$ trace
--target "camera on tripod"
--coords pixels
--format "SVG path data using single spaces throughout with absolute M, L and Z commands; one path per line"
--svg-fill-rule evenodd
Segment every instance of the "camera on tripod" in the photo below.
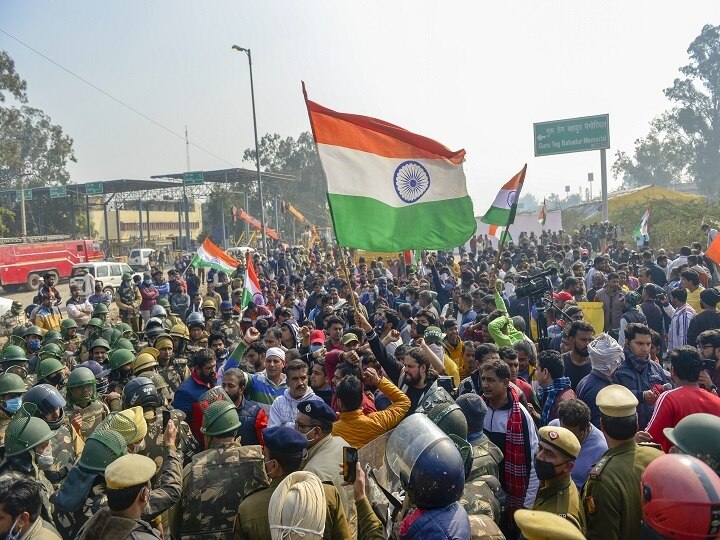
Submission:
M 552 285 L 550 281 L 551 277 L 557 274 L 557 269 L 552 267 L 530 277 L 520 278 L 520 284 L 516 285 L 515 290 L 516 297 L 519 299 L 527 297 L 534 299 L 542 298 L 547 293 L 552 291 Z

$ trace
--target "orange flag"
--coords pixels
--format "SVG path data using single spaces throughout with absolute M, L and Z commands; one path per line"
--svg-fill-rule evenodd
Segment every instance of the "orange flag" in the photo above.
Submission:
M 705 255 L 717 264 L 720 264 L 720 235 L 717 235 L 716 237 L 710 245 L 705 253 Z

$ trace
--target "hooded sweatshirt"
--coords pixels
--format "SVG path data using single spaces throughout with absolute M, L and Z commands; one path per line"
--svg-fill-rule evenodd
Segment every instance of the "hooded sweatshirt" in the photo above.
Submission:
M 298 411 L 297 404 L 309 401 L 318 401 L 322 402 L 322 398 L 316 395 L 309 385 L 302 399 L 297 400 L 291 397 L 290 393 L 290 389 L 286 389 L 282 396 L 278 397 L 273 403 L 269 415 L 268 427 L 280 426 L 280 425 L 292 428 L 295 428 L 295 422 Z

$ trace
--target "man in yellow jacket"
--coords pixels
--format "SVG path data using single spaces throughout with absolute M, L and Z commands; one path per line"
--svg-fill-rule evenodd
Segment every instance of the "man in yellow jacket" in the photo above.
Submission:
M 341 437 L 351 445 L 360 448 L 377 437 L 394 428 L 405 416 L 409 410 L 411 404 L 409 398 L 387 378 L 380 376 L 373 368 L 364 368 L 363 373 L 363 381 L 370 386 L 378 388 L 392 403 L 387 409 L 364 415 L 361 406 L 363 391 L 362 382 L 355 376 L 349 375 L 342 379 L 336 386 L 335 390 L 340 411 L 338 421 L 333 424 L 332 434 Z

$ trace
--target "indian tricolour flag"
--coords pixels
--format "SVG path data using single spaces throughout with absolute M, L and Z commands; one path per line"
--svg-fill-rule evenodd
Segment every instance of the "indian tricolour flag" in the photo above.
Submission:
M 378 119 L 336 112 L 308 100 L 304 94 L 315 141 L 327 183 L 328 199 L 338 245 L 375 251 L 394 252 L 410 249 L 426 250 L 451 248 L 464 244 L 476 230 L 472 202 L 468 194 L 463 166 L 465 150 L 452 151 L 438 142 Z
M 495 199 L 491 207 L 481 219 L 483 223 L 494 225 L 510 226 L 514 221 L 517 205 L 526 174 L 527 164 L 523 169 L 502 186 Z
M 241 309 L 244 310 L 251 301 L 255 303 L 255 305 L 264 305 L 265 301 L 262 292 L 254 267 L 251 257 L 248 257 L 241 303 Z
M 191 260 L 190 265 L 195 267 L 212 268 L 229 274 L 235 271 L 239 262 L 216 245 L 207 237 L 198 249 Z
M 544 227 L 546 222 L 546 202 L 544 199 L 543 204 L 538 217 L 538 221 L 542 227 Z
M 632 233 L 632 237 L 636 239 L 641 238 L 649 239 L 648 228 L 650 213 L 651 209 L 649 205 L 641 219 L 641 221 Z

